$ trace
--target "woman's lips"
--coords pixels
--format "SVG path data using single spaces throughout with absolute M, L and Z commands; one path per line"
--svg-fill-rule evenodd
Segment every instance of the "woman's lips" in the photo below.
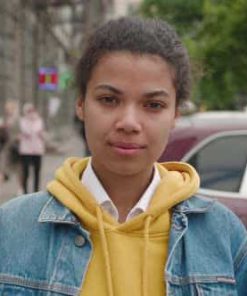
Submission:
M 141 152 L 145 147 L 146 146 L 134 143 L 116 142 L 112 142 L 114 143 L 110 143 L 110 145 L 116 153 L 122 155 L 126 155 L 130 156 L 135 155 Z

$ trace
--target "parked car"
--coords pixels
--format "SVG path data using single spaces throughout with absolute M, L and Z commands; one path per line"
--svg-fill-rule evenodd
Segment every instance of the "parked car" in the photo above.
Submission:
M 204 112 L 185 117 L 178 118 L 176 127 L 171 134 L 167 148 L 158 161 L 181 161 L 188 162 L 196 168 L 201 178 L 201 186 L 198 195 L 215 198 L 227 206 L 237 214 L 243 222 L 247 229 L 247 112 Z

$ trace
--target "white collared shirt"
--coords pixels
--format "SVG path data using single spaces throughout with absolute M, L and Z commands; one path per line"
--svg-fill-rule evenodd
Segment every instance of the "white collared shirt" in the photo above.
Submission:
M 97 177 L 92 167 L 91 160 L 90 158 L 87 166 L 82 175 L 81 180 L 83 184 L 87 189 L 94 197 L 100 206 L 117 220 L 119 220 L 119 215 L 118 211 L 116 207 L 110 198 Z M 148 207 L 155 190 L 160 181 L 160 176 L 158 170 L 156 166 L 154 166 L 154 172 L 152 180 L 148 187 L 143 194 L 137 203 L 130 211 L 127 216 L 126 221 L 146 211 Z

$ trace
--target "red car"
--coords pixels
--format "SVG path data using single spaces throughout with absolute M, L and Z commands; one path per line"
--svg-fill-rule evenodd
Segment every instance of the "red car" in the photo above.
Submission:
M 178 119 L 176 127 L 171 134 L 168 146 L 159 161 L 184 161 L 193 165 L 197 170 L 201 178 L 201 187 L 199 191 L 199 195 L 216 198 L 227 206 L 237 214 L 243 222 L 247 229 L 247 112 L 206 112 L 196 114 Z

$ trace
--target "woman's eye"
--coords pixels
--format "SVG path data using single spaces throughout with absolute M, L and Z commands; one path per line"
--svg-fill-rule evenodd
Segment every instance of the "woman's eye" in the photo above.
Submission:
M 164 104 L 163 104 L 159 102 L 149 102 L 145 104 L 145 108 L 148 108 L 152 110 L 157 111 L 164 108 L 165 107 Z
M 99 100 L 100 102 L 106 105 L 116 105 L 117 103 L 117 98 L 110 96 L 103 96 L 105 97 L 100 97 Z

